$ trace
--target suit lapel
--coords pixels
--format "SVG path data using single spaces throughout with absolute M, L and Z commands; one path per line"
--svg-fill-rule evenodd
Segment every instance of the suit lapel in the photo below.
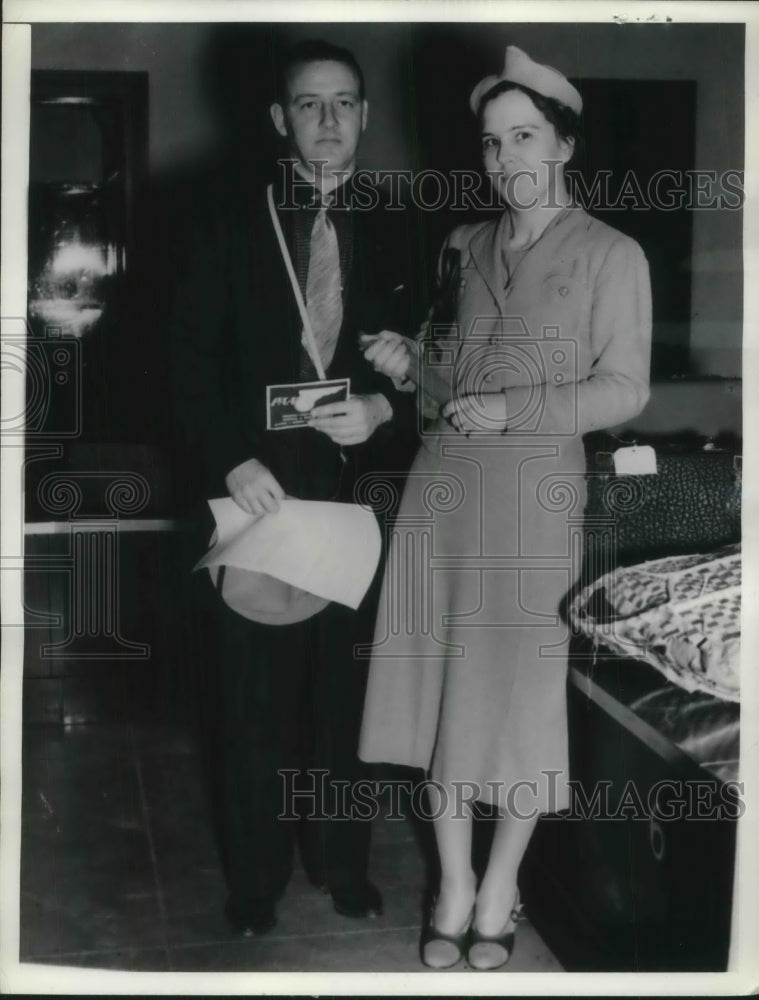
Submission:
M 253 322 L 257 328 L 257 335 L 250 340 L 257 345 L 264 366 L 282 374 L 275 377 L 297 380 L 299 374 L 301 343 L 301 323 L 295 297 L 270 215 L 265 188 L 258 192 L 249 238 L 251 247 L 250 266 L 254 271 L 252 285 L 256 292 L 252 305 L 254 310 Z M 278 214 L 287 241 L 290 220 L 287 211 Z M 275 206 L 281 201 L 275 184 L 274 195 Z

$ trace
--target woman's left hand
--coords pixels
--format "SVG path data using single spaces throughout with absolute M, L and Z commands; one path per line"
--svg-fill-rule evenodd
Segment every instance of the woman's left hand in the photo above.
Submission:
M 445 404 L 441 411 L 441 416 L 451 424 L 454 429 L 467 436 L 474 432 L 502 432 L 506 429 L 507 421 L 506 396 L 501 392 L 456 396 Z

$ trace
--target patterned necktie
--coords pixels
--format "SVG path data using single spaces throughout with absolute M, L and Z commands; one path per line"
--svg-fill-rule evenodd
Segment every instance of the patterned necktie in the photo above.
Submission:
M 306 288 L 306 306 L 321 360 L 325 369 L 331 364 L 342 322 L 343 311 L 339 249 L 335 227 L 327 216 L 327 208 L 324 204 L 318 212 L 311 235 L 309 263 Z

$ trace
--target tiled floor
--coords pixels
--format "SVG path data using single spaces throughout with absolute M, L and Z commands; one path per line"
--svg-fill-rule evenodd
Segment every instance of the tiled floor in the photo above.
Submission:
M 279 908 L 277 928 L 264 938 L 239 940 L 231 933 L 222 916 L 225 889 L 207 816 L 199 764 L 190 739 L 180 724 L 147 721 L 29 726 L 25 727 L 21 921 L 21 961 L 140 971 L 422 971 L 417 952 L 425 876 L 421 847 L 409 820 L 378 820 L 374 827 L 372 876 L 385 895 L 385 914 L 375 921 L 354 921 L 335 914 L 330 899 L 315 889 L 298 868 Z M 510 971 L 555 971 L 561 968 L 527 920 L 520 925 Z

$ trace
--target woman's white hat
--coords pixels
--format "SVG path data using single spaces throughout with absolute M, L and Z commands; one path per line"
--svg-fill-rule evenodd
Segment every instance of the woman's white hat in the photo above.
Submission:
M 557 70 L 549 66 L 536 63 L 524 52 L 515 46 L 511 45 L 506 48 L 503 72 L 499 76 L 491 75 L 480 81 L 474 89 L 470 98 L 470 108 L 477 115 L 482 97 L 493 87 L 501 81 L 509 81 L 529 88 L 545 97 L 553 98 L 579 114 L 582 109 L 582 98 L 574 86 Z

